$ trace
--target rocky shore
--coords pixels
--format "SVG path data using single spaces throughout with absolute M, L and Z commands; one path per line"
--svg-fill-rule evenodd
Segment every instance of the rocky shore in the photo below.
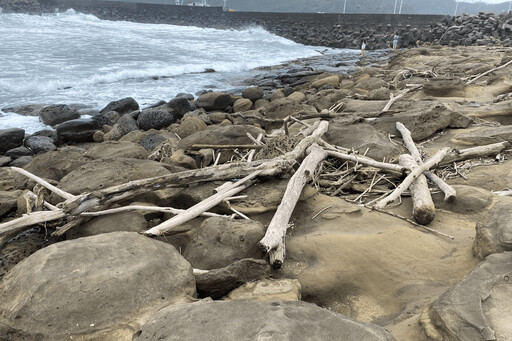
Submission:
M 430 47 L 393 52 L 386 59 L 370 54 L 350 74 L 336 72 L 334 67 L 317 68 L 315 59 L 271 68 L 275 76 L 253 78 L 244 90 L 232 93 L 181 94 L 144 109 L 132 98 L 116 99 L 88 120 L 79 118 L 80 106 L 63 104 L 10 108 L 20 113 L 35 115 L 56 130 L 44 130 L 28 136 L 22 129 L 0 130 L 0 338 L 10 340 L 57 339 L 173 340 L 220 339 L 252 340 L 260 338 L 310 340 L 509 340 L 512 333 L 512 240 L 509 144 L 512 140 L 512 52 L 503 47 Z M 391 205 L 381 205 L 383 200 L 423 164 L 439 155 L 443 156 L 430 171 L 456 192 L 445 196 L 430 179 L 427 185 L 433 213 L 419 225 L 418 187 L 412 187 Z M 276 244 L 286 252 L 264 247 L 277 218 L 292 212 L 285 237 Z M 403 167 L 402 159 L 411 152 L 411 142 L 421 153 L 418 165 Z M 319 157 L 312 171 L 301 170 Z M 296 208 L 286 209 L 296 192 Z M 304 175 L 305 188 L 298 184 Z

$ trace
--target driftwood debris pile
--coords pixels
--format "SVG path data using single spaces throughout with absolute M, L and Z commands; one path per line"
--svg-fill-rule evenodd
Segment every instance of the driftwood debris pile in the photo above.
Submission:
M 93 217 L 129 210 L 164 212 L 174 214 L 172 218 L 146 231 L 145 235 L 149 237 L 168 234 L 182 224 L 200 215 L 213 216 L 207 211 L 220 203 L 236 196 L 254 183 L 275 176 L 285 177 L 292 173 L 282 200 L 259 246 L 269 254 L 270 263 L 275 267 L 280 267 L 285 257 L 285 238 L 290 219 L 304 186 L 310 182 L 322 193 L 342 197 L 349 201 L 381 211 L 404 194 L 412 196 L 413 206 L 412 216 L 416 224 L 439 235 L 450 237 L 425 226 L 435 218 L 435 208 L 430 191 L 437 190 L 429 186 L 429 182 L 445 193 L 445 200 L 454 200 L 457 192 L 435 173 L 441 174 L 438 167 L 470 159 L 496 155 L 507 147 L 508 143 L 500 143 L 462 150 L 441 149 L 430 158 L 423 158 L 406 127 L 399 122 L 395 125 L 402 136 L 404 145 L 410 153 L 402 155 L 394 162 L 382 162 L 355 153 L 348 149 L 327 143 L 322 137 L 328 131 L 329 121 L 318 120 L 312 125 L 294 118 L 284 120 L 284 127 L 277 132 L 283 136 L 290 136 L 289 125 L 297 123 L 306 127 L 294 138 L 298 141 L 290 152 L 281 150 L 278 157 L 254 160 L 255 152 L 262 149 L 271 138 L 260 136 L 253 139 L 255 146 L 199 146 L 203 148 L 221 148 L 236 149 L 240 160 L 195 170 L 185 171 L 148 179 L 138 180 L 88 193 L 73 195 L 22 169 L 12 167 L 13 170 L 38 183 L 33 191 L 25 194 L 29 213 L 0 225 L 0 245 L 36 225 L 54 221 L 56 228 L 54 235 L 63 235 L 66 231 L 77 227 Z M 167 207 L 130 206 L 111 208 L 112 205 L 146 191 L 218 180 L 228 181 L 218 188 L 215 194 L 190 208 L 183 210 Z M 43 187 L 61 197 L 63 201 L 55 206 L 46 201 Z M 232 218 L 250 219 L 234 209 Z

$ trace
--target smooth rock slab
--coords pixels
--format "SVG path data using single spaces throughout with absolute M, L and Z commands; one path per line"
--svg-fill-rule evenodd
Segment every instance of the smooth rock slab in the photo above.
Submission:
M 430 339 L 437 341 L 490 340 L 509 340 L 512 333 L 512 323 L 510 317 L 512 302 L 512 251 L 499 254 L 491 255 L 463 280 L 447 291 L 428 307 L 424 311 L 420 319 L 420 324 Z
M 309 303 L 301 302 L 267 302 L 263 303 L 251 302 L 223 302 L 213 301 L 168 307 L 158 312 L 140 331 L 135 334 L 134 341 L 151 340 L 207 340 L 211 341 L 222 340 L 274 340 L 278 341 L 291 340 L 297 341 L 304 340 L 355 340 L 376 341 L 395 340 L 392 336 L 382 328 L 372 324 L 359 322 Z
M 54 244 L 38 251 L 14 267 L 4 278 L 0 285 L 0 338 L 9 340 L 64 339 L 131 340 L 133 331 L 137 329 L 160 309 L 174 303 L 186 301 L 195 295 L 195 283 L 191 267 L 173 246 L 134 233 L 118 232 Z

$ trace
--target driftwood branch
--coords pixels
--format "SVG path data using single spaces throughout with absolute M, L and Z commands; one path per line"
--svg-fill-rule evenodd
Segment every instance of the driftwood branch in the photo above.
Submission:
M 327 150 L 328 155 L 332 157 L 338 158 L 346 161 L 350 161 L 368 166 L 400 173 L 404 173 L 408 169 L 399 165 L 387 163 L 376 161 L 371 158 L 347 154 L 332 150 Z
M 73 199 L 76 197 L 75 196 L 58 188 L 57 187 L 52 185 L 43 179 L 23 169 L 16 167 L 10 167 L 12 170 L 27 177 L 53 192 L 61 197 L 65 199 Z
M 421 155 L 416 146 L 412 138 L 410 131 L 401 123 L 397 121 L 396 126 L 397 130 L 401 133 L 405 145 L 407 149 L 408 149 L 414 160 L 418 165 L 422 165 L 423 161 Z M 433 173 L 429 171 L 425 171 L 424 174 L 425 176 L 438 186 L 445 195 L 444 199 L 445 201 L 454 199 L 456 196 L 456 190 L 448 184 L 443 180 Z
M 420 166 L 411 171 L 411 172 L 397 188 L 388 196 L 384 198 L 375 205 L 377 209 L 382 209 L 390 203 L 398 199 L 403 192 L 408 189 L 414 180 L 425 171 L 440 163 L 446 156 L 450 148 L 446 147 L 437 152 L 433 157 Z
M 310 147 L 308 156 L 304 159 L 299 168 L 289 181 L 281 203 L 277 209 L 275 214 L 269 225 L 265 235 L 259 244 L 263 251 L 270 252 L 271 264 L 278 269 L 284 261 L 285 249 L 284 240 L 290 218 L 305 185 L 311 178 L 319 163 L 323 161 L 327 156 L 327 152 L 316 144 Z
M 481 146 L 458 150 L 454 150 L 448 154 L 446 158 L 439 165 L 444 165 L 460 161 L 476 158 L 489 156 L 498 154 L 511 145 L 508 141 Z
M 468 81 L 467 84 L 471 84 L 473 83 L 482 77 L 483 77 L 497 70 L 504 68 L 509 65 L 512 64 L 512 60 L 510 60 L 510 61 L 500 66 L 494 68 L 483 73 Z

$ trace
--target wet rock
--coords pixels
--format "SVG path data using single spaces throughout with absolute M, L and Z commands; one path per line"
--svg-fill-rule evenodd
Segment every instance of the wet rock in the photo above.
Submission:
M 214 299 L 218 299 L 229 293 L 231 291 L 246 283 L 270 277 L 271 272 L 271 268 L 267 261 L 259 259 L 241 259 L 225 267 L 208 271 L 208 272 L 197 274 L 196 277 L 197 292 L 199 297 L 210 297 Z
M 28 171 L 42 178 L 59 181 L 66 175 L 75 169 L 85 164 L 91 160 L 89 158 L 84 156 L 84 150 L 80 148 L 70 147 L 36 156 L 25 168 Z
M 116 123 L 115 125 L 120 131 L 123 136 L 133 131 L 138 131 L 139 127 L 136 120 L 130 115 L 123 115 Z
M 100 111 L 100 115 L 102 113 L 106 113 L 112 111 L 118 112 L 117 113 L 122 116 L 129 113 L 135 111 L 139 110 L 139 104 L 132 98 L 130 97 L 119 100 L 111 102 Z
M 264 302 L 287 301 L 300 301 L 301 297 L 301 286 L 298 280 L 294 279 L 283 279 L 277 280 L 266 279 L 248 283 L 232 291 L 222 299 L 228 301 L 241 301 Z
M 151 133 L 143 138 L 140 142 L 140 145 L 146 150 L 150 152 L 157 146 L 167 139 L 164 137 L 155 133 Z
M 219 110 L 223 110 L 227 107 L 232 104 L 232 100 L 230 95 L 225 93 L 214 92 L 210 92 L 202 95 L 196 100 L 196 104 L 198 108 L 203 108 L 207 111 Z
M 184 115 L 185 113 L 196 110 L 196 105 L 186 96 L 181 96 L 173 99 L 167 103 L 167 107 L 174 109 L 174 114 L 175 112 L 176 119 L 181 119 Z
M 60 124 L 56 126 L 56 129 L 58 138 L 64 142 L 93 142 L 93 136 L 96 131 L 100 129 L 97 122 L 91 119 L 77 119 L 75 120 L 71 120 Z
M 40 154 L 56 150 L 57 148 L 50 137 L 42 136 L 29 136 L 25 141 L 25 145 L 30 149 L 36 154 Z
M 188 300 L 195 295 L 195 283 L 191 267 L 173 246 L 130 232 L 117 232 L 53 244 L 37 252 L 14 267 L 4 278 L 0 285 L 0 337 L 8 339 L 64 339 L 75 338 L 128 340 L 138 328 L 160 309 L 180 301 Z
M 242 97 L 251 100 L 253 103 L 260 99 L 264 96 L 264 93 L 262 89 L 258 87 L 251 87 L 244 89 L 244 91 L 242 93 Z
M 8 107 L 2 108 L 2 111 L 7 112 L 13 112 L 23 116 L 38 116 L 40 111 L 45 107 L 48 106 L 45 104 L 31 104 L 27 105 L 24 105 L 12 107 Z
M 129 158 L 145 160 L 149 156 L 149 152 L 142 146 L 138 144 L 132 142 L 124 141 L 108 141 L 92 147 L 84 153 L 84 156 L 93 159 L 104 159 L 125 158 Z
M 31 137 L 36 136 L 42 136 L 50 138 L 53 144 L 57 145 L 58 141 L 58 139 L 57 134 L 55 130 L 43 129 L 32 134 Z
M 238 301 L 228 302 L 210 301 L 165 308 L 160 311 L 136 334 L 134 341 L 161 339 L 162 340 L 181 340 L 186 339 L 203 340 L 207 339 L 212 341 L 229 339 L 240 340 L 278 339 L 283 340 L 343 340 L 390 341 L 395 339 L 382 328 L 372 324 L 359 322 L 311 304 L 303 302 L 242 302 Z M 193 328 L 188 328 L 191 321 L 204 321 Z
M 34 152 L 26 147 L 22 146 L 19 147 L 11 149 L 6 152 L 5 151 L 5 155 L 10 157 L 14 159 L 24 156 L 31 156 L 35 153 Z
M 77 227 L 70 230 L 66 233 L 66 239 L 68 240 L 85 237 L 93 236 L 106 233 L 119 232 L 135 232 L 140 233 L 146 231 L 148 224 L 143 214 L 136 212 L 123 212 L 94 218 L 87 222 Z
M 12 161 L 9 165 L 15 167 L 22 168 L 32 161 L 34 157 L 30 156 L 22 156 Z
M 258 247 L 258 242 L 264 237 L 265 229 L 261 223 L 254 221 L 238 221 L 227 218 L 213 217 L 205 220 L 199 229 L 197 229 L 191 241 L 183 253 L 184 257 L 196 268 L 204 270 L 222 268 L 238 260 L 246 258 L 260 258 L 264 255 Z
M 52 126 L 55 126 L 61 123 L 72 120 L 79 119 L 80 115 L 78 111 L 74 108 L 64 104 L 58 104 L 56 105 L 52 105 L 44 107 L 39 113 L 39 117 L 44 124 Z
M 499 253 L 505 251 L 512 251 L 512 198 L 508 197 L 500 197 L 496 199 L 496 203 L 491 207 L 488 213 L 482 216 L 476 227 L 476 234 L 473 246 L 473 255 L 482 259 L 493 253 Z
M 16 128 L 11 128 L 13 129 L 8 129 L 0 130 L 0 154 L 4 154 L 6 152 L 11 149 L 21 146 L 25 137 L 25 130 Z
M 235 101 L 233 108 L 234 112 L 244 112 L 252 109 L 253 103 L 251 100 L 244 98 L 243 98 Z
M 113 126 L 119 119 L 121 117 L 119 113 L 115 111 L 110 111 L 106 112 L 102 112 L 95 116 L 94 117 L 93 119 L 97 121 L 99 126 L 101 127 L 105 125 Z
M 478 265 L 476 269 L 460 282 L 440 296 L 437 300 L 425 309 L 420 319 L 422 328 L 430 339 L 437 341 L 446 340 L 508 340 L 512 332 L 512 327 L 510 323 L 510 315 L 512 311 L 512 252 L 504 252 L 504 253 L 492 255 Z
M 157 129 L 155 130 L 166 128 L 170 125 L 175 121 L 174 115 L 161 107 L 151 108 L 142 110 L 137 120 L 137 123 L 140 129 L 144 130 Z

